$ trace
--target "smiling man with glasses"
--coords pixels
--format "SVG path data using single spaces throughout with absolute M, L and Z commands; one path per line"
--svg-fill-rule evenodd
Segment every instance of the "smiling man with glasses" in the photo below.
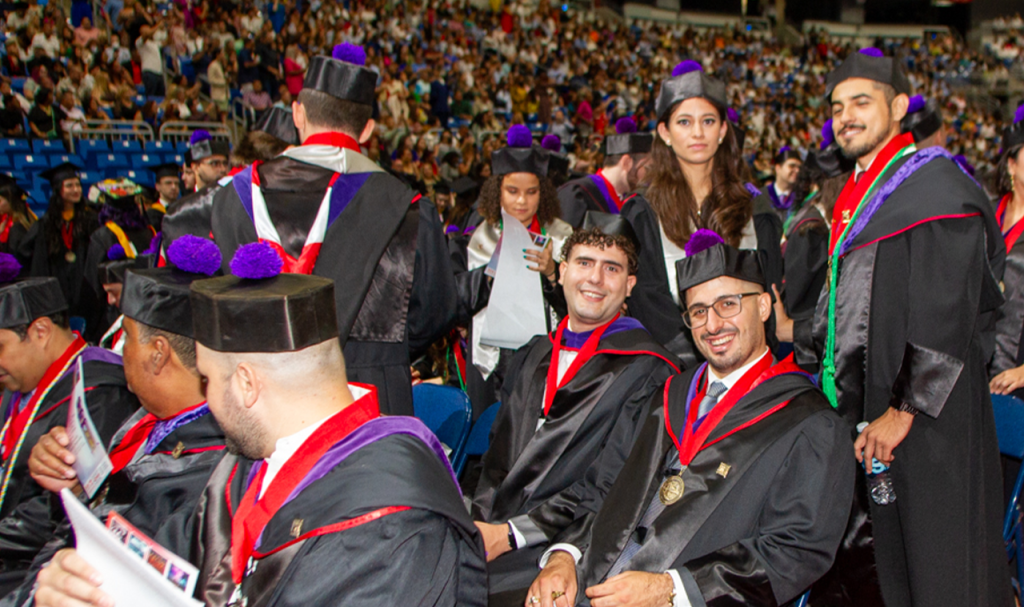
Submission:
M 671 378 L 649 403 L 649 414 L 616 481 L 584 479 L 575 518 L 541 559 L 542 571 L 523 599 L 525 607 L 566 607 L 570 605 L 703 606 L 725 596 L 747 605 L 782 605 L 794 599 L 829 569 L 845 528 L 854 481 L 850 430 L 810 379 L 789 359 L 777 362 L 768 350 L 765 332 L 773 311 L 757 252 L 732 248 L 713 232 L 698 229 L 676 267 L 685 320 L 706 363 Z

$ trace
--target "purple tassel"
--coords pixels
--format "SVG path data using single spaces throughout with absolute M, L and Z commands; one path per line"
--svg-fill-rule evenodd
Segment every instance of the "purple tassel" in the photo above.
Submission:
M 222 258 L 219 248 L 211 240 L 188 234 L 178 238 L 168 247 L 167 258 L 170 263 L 179 269 L 186 272 L 211 276 L 221 268 Z
M 784 146 L 778 151 L 778 156 L 781 156 L 785 154 L 791 150 L 792 149 L 788 146 Z
M 672 76 L 673 78 L 681 76 L 694 71 L 703 71 L 701 64 L 693 60 L 685 60 L 676 65 L 672 72 Z
M 1017 108 L 1015 114 L 1014 123 L 1024 122 L 1024 104 L 1023 104 Z
M 507 143 L 509 147 L 524 148 L 528 148 L 532 146 L 532 134 L 528 128 L 522 125 L 514 125 L 509 128 L 507 135 Z
M 910 98 L 910 100 L 907 112 L 909 114 L 917 113 L 926 107 L 926 99 L 921 95 L 915 95 Z
M 152 239 L 148 247 L 141 255 L 158 255 L 160 250 L 160 246 L 162 242 L 162 232 L 157 232 Z
M 541 143 L 541 147 L 552 152 L 559 153 L 561 150 L 561 141 L 559 135 L 550 134 L 543 136 Z
M 244 279 L 260 280 L 274 277 L 280 274 L 283 266 L 283 261 L 276 251 L 266 243 L 257 242 L 244 245 L 237 250 L 230 264 L 231 271 L 234 275 Z
M 191 147 L 202 141 L 212 140 L 212 136 L 207 130 L 203 129 L 198 129 L 191 134 L 189 143 L 189 147 Z
M 684 248 L 687 257 L 690 257 L 719 244 L 724 244 L 724 241 L 720 235 L 713 231 L 708 229 L 700 229 L 693 233 Z
M 878 48 L 872 47 L 865 47 L 867 48 L 860 49 L 859 53 L 868 56 L 878 58 L 884 58 L 884 52 Z
M 822 142 L 820 146 L 821 149 L 825 149 L 835 141 L 835 137 L 834 135 L 832 118 L 826 121 L 821 130 Z
M 737 110 L 731 107 L 727 109 L 727 119 L 735 124 L 740 124 L 740 115 Z
M 120 243 L 116 243 L 109 248 L 106 255 L 108 260 L 121 260 L 127 257 L 126 251 Z
M 337 60 L 360 66 L 365 66 L 366 60 L 366 54 L 364 48 L 347 42 L 333 46 L 332 57 Z
M 13 255 L 5 253 L 0 253 L 0 283 L 7 283 L 12 281 L 17 278 L 22 268 L 21 264 L 17 260 Z
M 616 122 L 615 129 L 617 134 L 629 134 L 637 132 L 637 125 L 634 119 L 630 117 L 623 117 Z

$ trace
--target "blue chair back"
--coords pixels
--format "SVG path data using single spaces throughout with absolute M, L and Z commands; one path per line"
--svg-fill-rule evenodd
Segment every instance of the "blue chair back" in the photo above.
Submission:
M 446 445 L 451 449 L 450 461 L 454 463 L 458 461 L 470 430 L 472 407 L 468 397 L 462 390 L 452 387 L 423 383 L 412 387 L 413 396 L 414 414 Z
M 460 458 L 455 464 L 456 475 L 461 475 L 463 469 L 469 456 L 479 456 L 484 454 L 489 447 L 490 433 L 501 403 L 499 401 L 488 407 L 475 422 L 469 434 Z
M 1019 460 L 1024 459 L 1024 401 L 1012 396 L 993 394 L 991 397 L 1000 452 L 1005 456 Z M 1006 511 L 1004 519 L 1003 535 L 1008 559 L 1015 560 L 1017 576 L 1013 583 L 1019 595 L 1024 575 L 1024 514 L 1020 506 L 1020 496 L 1024 483 L 1024 461 L 1023 460 Z
M 807 607 L 809 600 L 810 594 L 810 590 L 809 590 L 799 597 L 793 607 Z

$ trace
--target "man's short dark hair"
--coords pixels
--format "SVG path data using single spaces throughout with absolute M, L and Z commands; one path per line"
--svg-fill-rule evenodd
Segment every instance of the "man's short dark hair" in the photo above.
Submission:
M 882 82 L 872 81 L 873 85 L 876 90 L 882 90 L 886 104 L 890 106 L 897 95 L 896 89 L 891 85 Z
M 565 242 L 562 249 L 562 259 L 568 263 L 573 248 L 578 245 L 593 246 L 603 250 L 611 246 L 615 246 L 624 252 L 627 258 L 628 270 L 628 275 L 636 275 L 638 268 L 638 253 L 635 245 L 630 239 L 620 234 L 612 235 L 606 235 L 598 226 L 584 230 L 576 230 Z
M 63 329 L 68 329 L 70 328 L 68 312 L 58 312 L 47 316 L 46 317 L 56 326 Z M 26 340 L 31 323 L 8 328 L 17 335 L 22 342 Z
M 621 154 L 605 156 L 603 164 L 603 168 L 609 168 L 617 165 L 623 157 L 628 155 L 633 161 L 634 165 L 640 162 L 644 157 L 650 154 L 646 154 L 628 153 L 630 154 Z
M 196 351 L 195 342 L 192 338 L 171 332 L 158 329 L 140 322 L 136 322 L 139 332 L 138 336 L 139 342 L 145 344 L 150 342 L 154 338 L 159 336 L 165 338 L 168 342 L 172 350 L 178 357 L 186 368 L 193 372 L 197 372 L 196 361 Z
M 320 127 L 342 132 L 358 137 L 372 117 L 372 107 L 337 98 L 320 91 L 309 89 L 304 89 L 299 93 L 298 101 L 304 108 L 307 120 L 310 124 Z

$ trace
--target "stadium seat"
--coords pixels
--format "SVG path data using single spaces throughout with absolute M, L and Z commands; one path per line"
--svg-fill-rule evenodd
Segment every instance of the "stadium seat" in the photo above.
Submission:
M 36 215 L 41 217 L 48 205 L 49 197 L 42 189 L 33 189 L 28 191 L 29 203 L 30 207 Z
M 110 151 L 107 141 L 98 139 L 83 139 L 75 142 L 75 151 L 88 162 L 91 157 L 101 153 L 106 153 Z
M 490 406 L 483 412 L 474 424 L 469 434 L 465 445 L 458 459 L 453 466 L 457 475 L 461 475 L 467 460 L 469 456 L 481 456 L 488 450 L 491 430 L 501 403 L 497 402 Z
M 119 171 L 116 176 L 127 178 L 137 184 L 149 187 L 153 187 L 155 183 L 155 179 L 153 173 L 145 169 L 137 170 L 133 170 L 123 171 Z
M 180 154 L 174 153 L 171 153 L 164 155 L 163 160 L 166 163 L 172 163 L 176 164 L 180 166 L 184 164 L 184 156 Z
M 27 139 L 16 139 L 10 138 L 6 139 L 0 140 L 0 151 L 11 153 L 16 152 L 20 152 L 27 153 L 31 151 L 31 148 Z
M 449 460 L 454 463 L 461 458 L 461 451 L 469 434 L 472 412 L 471 404 L 466 393 L 458 388 L 422 383 L 412 387 L 413 395 L 414 414 L 450 449 Z
M 1024 459 L 1024 401 L 1012 396 L 993 394 L 991 397 L 1000 452 L 1005 456 L 1019 461 Z M 1024 530 L 1021 525 L 1024 521 L 1024 512 L 1020 500 L 1020 496 L 1024 483 L 1024 463 L 1022 465 L 1016 479 L 1013 492 L 1008 503 L 1004 519 L 1003 534 L 1008 560 L 1016 561 L 1016 578 L 1014 582 L 1015 589 L 1019 594 L 1024 575 Z
M 172 142 L 166 141 L 147 141 L 142 145 L 146 154 L 165 154 L 175 152 L 175 148 Z
M 66 148 L 61 140 L 54 140 L 34 139 L 32 142 L 32 152 L 35 154 L 66 154 L 67 152 Z
M 95 166 L 98 170 L 107 171 L 121 169 L 129 169 L 128 157 L 123 154 L 108 153 L 106 154 L 99 154 L 94 157 L 95 161 Z
M 15 170 L 36 171 L 41 171 L 50 168 L 50 163 L 45 155 L 37 154 L 18 154 L 13 157 L 13 162 Z
M 137 140 L 116 140 L 111 143 L 111 151 L 115 153 L 129 154 L 136 153 L 142 153 L 143 149 L 142 144 Z
M 50 167 L 55 167 L 65 162 L 73 164 L 80 167 L 84 166 L 84 162 L 78 155 L 60 154 L 57 154 L 49 156 Z
M 189 146 L 188 141 L 184 140 L 178 141 L 175 145 L 175 149 L 178 154 L 185 154 L 189 150 Z
M 9 169 L 13 169 L 13 163 L 9 154 L 4 153 L 0 153 L 0 170 Z
M 130 155 L 130 162 L 133 169 L 138 170 L 145 170 L 150 166 L 161 164 L 164 162 L 162 155 L 143 153 L 135 153 Z
M 25 84 L 28 78 L 26 77 L 11 77 L 11 86 L 12 90 L 20 94 L 23 94 Z

